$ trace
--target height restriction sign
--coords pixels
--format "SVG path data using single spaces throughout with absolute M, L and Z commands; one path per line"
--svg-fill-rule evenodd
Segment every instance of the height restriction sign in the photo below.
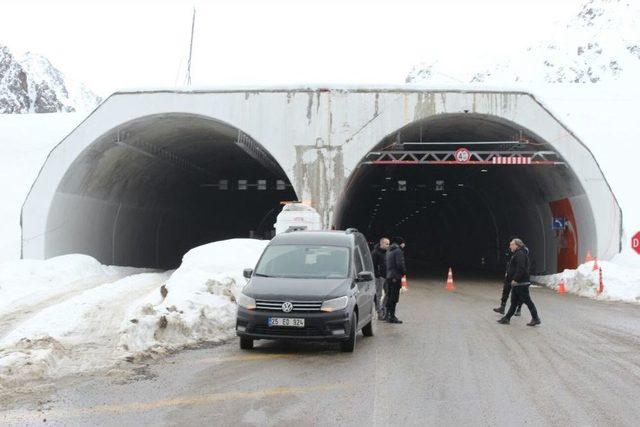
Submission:
M 640 231 L 639 231 L 632 237 L 631 244 L 632 249 L 636 251 L 639 255 L 640 253 Z

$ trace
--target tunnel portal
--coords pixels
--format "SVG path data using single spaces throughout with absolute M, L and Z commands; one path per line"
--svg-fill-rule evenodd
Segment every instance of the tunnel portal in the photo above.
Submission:
M 575 173 L 550 145 L 529 130 L 504 120 L 478 114 L 447 114 L 413 123 L 389 135 L 365 156 L 347 184 L 335 222 L 337 228 L 355 227 L 361 230 L 373 241 L 382 236 L 402 235 L 408 243 L 407 256 L 440 270 L 452 267 L 456 269 L 499 271 L 504 269 L 508 241 L 515 237 L 522 238 L 530 249 L 533 271 L 537 273 L 552 273 L 578 265 L 578 239 L 582 239 L 585 246 L 594 247 L 595 224 L 584 191 Z

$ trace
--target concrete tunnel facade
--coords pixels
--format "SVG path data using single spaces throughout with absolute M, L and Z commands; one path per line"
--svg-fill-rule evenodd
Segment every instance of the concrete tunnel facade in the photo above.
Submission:
M 304 88 L 250 88 L 184 91 L 160 90 L 114 93 L 50 152 L 24 204 L 22 214 L 22 257 L 41 259 L 68 253 L 86 253 L 107 264 L 173 268 L 189 248 L 211 241 L 234 237 L 268 237 L 281 201 L 298 200 L 310 203 L 321 215 L 325 228 L 357 226 L 372 241 L 382 234 L 404 234 L 413 249 L 410 256 L 463 268 L 502 269 L 502 254 L 510 237 L 521 236 L 531 248 L 537 272 L 551 273 L 572 266 L 588 252 L 605 260 L 621 250 L 621 210 L 593 155 L 583 143 L 530 93 L 471 90 L 435 90 L 413 87 L 355 88 L 338 87 Z M 522 165 L 373 164 L 367 159 L 386 150 L 410 150 L 412 146 L 420 150 L 453 150 L 462 147 L 480 151 L 488 148 L 510 152 L 543 150 L 556 154 L 557 164 L 548 166 Z M 553 230 L 552 221 L 560 216 L 567 221 L 564 230 Z

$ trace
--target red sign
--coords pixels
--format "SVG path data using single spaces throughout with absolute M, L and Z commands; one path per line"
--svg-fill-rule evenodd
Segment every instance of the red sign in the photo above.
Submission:
M 465 148 L 459 148 L 455 153 L 455 158 L 457 162 L 461 162 L 463 163 L 469 161 L 471 158 L 471 154 L 469 150 Z
M 632 237 L 631 242 L 631 246 L 639 255 L 640 253 L 640 231 L 639 231 Z

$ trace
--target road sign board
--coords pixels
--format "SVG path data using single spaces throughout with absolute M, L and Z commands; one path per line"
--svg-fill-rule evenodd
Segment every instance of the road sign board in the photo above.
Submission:
M 639 230 L 632 238 L 631 243 L 632 249 L 636 251 L 639 255 L 640 253 L 640 232 Z
M 465 148 L 460 148 L 455 151 L 455 158 L 457 162 L 465 163 L 471 159 L 471 154 L 469 150 Z
M 564 230 L 566 227 L 566 219 L 564 218 L 553 218 L 552 225 L 552 229 L 555 230 Z

